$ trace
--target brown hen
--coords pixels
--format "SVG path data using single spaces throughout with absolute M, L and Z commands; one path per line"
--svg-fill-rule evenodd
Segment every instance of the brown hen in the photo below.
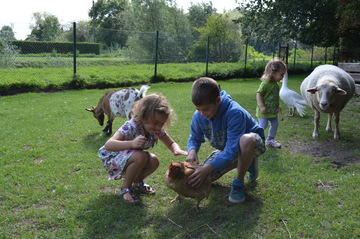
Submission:
M 188 178 L 194 171 L 194 169 L 190 168 L 191 164 L 187 162 L 177 162 L 175 163 L 171 163 L 168 170 L 165 175 L 165 182 L 166 186 L 178 193 L 178 195 L 173 201 L 177 199 L 182 196 L 182 197 L 186 197 L 193 198 L 198 202 L 196 206 L 198 209 L 199 204 L 202 199 L 207 198 L 210 192 L 211 186 L 211 179 L 210 175 L 206 178 L 200 187 L 195 188 L 187 184 Z

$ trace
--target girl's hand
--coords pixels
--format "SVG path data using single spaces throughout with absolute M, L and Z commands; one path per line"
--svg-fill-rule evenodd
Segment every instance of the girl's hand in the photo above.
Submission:
M 267 112 L 266 108 L 267 107 L 264 106 L 260 107 L 260 110 L 262 114 L 266 114 Z
M 136 137 L 132 142 L 132 148 L 136 149 L 140 148 L 144 148 L 146 141 L 147 140 L 145 136 L 140 135 Z
M 183 155 L 183 156 L 187 156 L 188 154 L 188 152 L 186 151 L 180 150 L 182 149 L 178 149 L 176 150 L 172 153 L 176 156 Z

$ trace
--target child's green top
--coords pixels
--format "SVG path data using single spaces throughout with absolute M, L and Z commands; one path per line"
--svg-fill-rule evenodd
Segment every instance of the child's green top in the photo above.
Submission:
M 264 104 L 267 110 L 267 114 L 262 114 L 258 105 L 257 104 L 256 113 L 256 117 L 259 118 L 276 118 L 279 111 L 279 92 L 280 88 L 277 82 L 273 82 L 263 81 L 260 85 L 258 90 L 256 92 L 261 93 Z

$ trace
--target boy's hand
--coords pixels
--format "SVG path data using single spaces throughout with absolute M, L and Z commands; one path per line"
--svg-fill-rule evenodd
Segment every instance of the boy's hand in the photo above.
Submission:
M 188 184 L 192 186 L 193 187 L 197 188 L 201 186 L 204 180 L 211 172 L 212 171 L 212 167 L 208 164 L 200 166 L 192 166 L 188 167 L 191 168 L 195 170 L 194 173 L 189 176 L 188 180 Z
M 188 152 L 188 157 L 186 158 L 186 162 L 199 164 L 199 162 L 196 151 L 193 149 L 194 150 L 190 150 L 189 154 Z

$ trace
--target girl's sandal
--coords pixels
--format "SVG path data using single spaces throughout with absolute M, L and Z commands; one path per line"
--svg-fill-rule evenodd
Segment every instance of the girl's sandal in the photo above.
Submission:
M 136 205 L 140 203 L 140 202 L 139 198 L 135 195 L 131 188 L 127 188 L 123 189 L 120 193 L 120 194 L 122 197 L 124 202 L 129 204 L 133 204 Z M 128 200 L 125 199 L 124 196 L 126 194 L 129 193 L 133 200 L 132 201 Z
M 154 195 L 156 192 L 156 190 L 152 188 L 147 184 L 144 181 L 135 183 L 134 184 L 135 189 L 139 191 L 140 193 L 148 195 Z

